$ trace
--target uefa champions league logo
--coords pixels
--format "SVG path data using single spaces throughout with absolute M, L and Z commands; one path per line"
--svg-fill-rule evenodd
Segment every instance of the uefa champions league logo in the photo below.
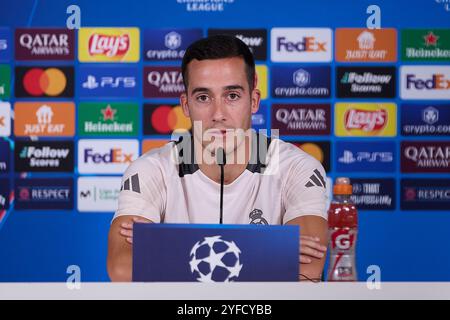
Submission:
M 206 237 L 201 241 L 197 241 L 191 250 L 190 255 L 190 262 L 189 262 L 191 271 L 196 277 L 197 281 L 206 283 L 217 282 L 229 282 L 233 281 L 238 277 L 243 266 L 240 262 L 240 257 L 241 251 L 233 241 L 222 240 L 220 235 L 216 236 Z

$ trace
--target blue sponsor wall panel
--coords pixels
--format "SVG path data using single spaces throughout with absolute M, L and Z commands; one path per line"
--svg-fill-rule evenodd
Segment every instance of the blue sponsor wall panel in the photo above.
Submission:
M 330 146 L 329 177 L 349 176 L 357 182 L 356 200 L 364 202 L 359 215 L 359 232 L 357 246 L 357 264 L 359 280 L 367 279 L 367 266 L 380 265 L 382 281 L 450 281 L 450 173 L 445 152 L 450 149 L 450 105 L 448 101 L 450 90 L 443 89 L 437 99 L 433 99 L 434 92 L 422 87 L 419 80 L 450 79 L 448 68 L 450 58 L 439 61 L 421 60 L 411 62 L 402 60 L 402 29 L 450 29 L 450 5 L 432 0 L 410 1 L 379 1 L 382 28 L 394 28 L 397 32 L 397 60 L 382 62 L 337 62 L 336 57 L 336 28 L 365 28 L 369 1 L 297 1 L 291 0 L 269 1 L 213 1 L 212 11 L 200 11 L 201 1 L 122 1 L 55 1 L 23 0 L 2 2 L 0 13 L 0 66 L 10 66 L 9 95 L 0 95 L 1 102 L 9 102 L 13 110 L 15 102 L 36 101 L 92 102 L 134 101 L 139 103 L 138 135 L 129 139 L 169 139 L 170 135 L 153 128 L 144 131 L 141 124 L 150 125 L 149 120 L 144 118 L 144 105 L 178 105 L 177 94 L 152 95 L 157 88 L 147 83 L 145 70 L 162 70 L 166 67 L 179 67 L 181 57 L 189 42 L 208 34 L 209 29 L 230 30 L 252 29 L 266 40 L 264 53 L 254 38 L 252 43 L 258 58 L 257 64 L 268 66 L 267 99 L 262 100 L 260 111 L 253 118 L 254 128 L 272 128 L 272 106 L 281 104 L 300 105 L 331 105 L 329 134 L 282 135 L 288 141 L 328 142 Z M 11 122 L 11 134 L 3 134 L 0 126 L 0 281 L 67 281 L 67 267 L 74 265 L 81 267 L 81 281 L 109 281 L 106 271 L 107 238 L 112 212 L 81 212 L 76 209 L 79 198 L 78 177 L 101 175 L 120 177 L 120 172 L 79 174 L 78 165 L 78 132 L 72 137 L 41 137 L 38 141 L 74 141 L 74 172 L 15 172 L 14 149 L 16 122 Z M 139 61 L 135 63 L 80 63 L 78 55 L 78 31 L 74 35 L 74 59 L 57 60 L 53 59 L 20 60 L 15 48 L 15 31 L 19 28 L 66 28 L 67 6 L 73 3 L 81 8 L 81 27 L 137 27 L 140 31 Z M 373 135 L 341 137 L 335 135 L 334 104 L 339 103 L 396 103 L 398 117 L 384 121 L 396 121 L 397 129 L 394 138 Z M 331 60 L 286 62 L 272 59 L 271 28 L 322 28 L 321 41 L 331 32 Z M 70 85 L 55 99 L 44 92 L 41 97 L 33 97 L 16 77 L 35 65 L 44 69 L 52 66 L 63 68 Z M 344 81 L 338 76 L 338 66 L 343 73 L 368 71 L 394 68 L 395 96 L 381 94 L 371 98 L 348 92 L 356 78 Z M 29 203 L 30 183 L 35 191 L 49 184 L 53 186 L 47 202 L 38 210 L 39 203 Z M 400 163 L 405 157 L 400 149 L 403 141 L 412 142 L 423 141 L 422 145 L 410 144 L 408 166 L 416 172 L 403 172 Z M 427 66 L 432 68 L 406 70 L 415 81 L 410 92 L 404 92 L 407 74 L 402 74 L 401 66 Z M 438 172 L 416 169 L 431 162 L 442 162 L 444 167 Z M 450 39 L 442 35 L 437 41 L 449 48 Z M 298 123 L 311 121 L 320 124 L 322 119 L 309 119 L 306 114 Z M 346 92 L 338 95 L 339 81 Z M 275 94 L 276 86 L 294 90 L 279 90 L 280 94 Z M 252 37 L 243 30 L 240 37 Z M 286 96 L 286 92 L 307 93 Z M 374 119 L 358 119 L 366 124 Z M 0 118 L 4 110 L 0 103 Z

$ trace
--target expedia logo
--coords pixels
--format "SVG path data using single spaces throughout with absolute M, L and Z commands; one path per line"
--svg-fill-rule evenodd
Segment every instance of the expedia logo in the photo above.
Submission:
M 15 93 L 16 97 L 74 97 L 74 84 L 73 80 L 74 76 L 74 71 L 73 67 L 16 67 L 15 88 Z
M 16 141 L 15 150 L 15 172 L 40 172 L 44 171 L 73 172 L 73 141 L 62 141 L 30 142 Z
M 138 144 L 137 140 L 88 140 L 80 139 L 78 145 L 78 168 L 80 173 L 123 173 L 130 163 L 138 157 Z
M 74 31 L 66 29 L 16 29 L 15 36 L 15 55 L 17 60 L 72 60 L 74 57 Z
M 401 68 L 402 86 L 401 95 L 402 99 L 439 99 L 446 100 L 450 99 L 450 66 L 403 66 Z
M 446 173 L 450 172 L 450 143 L 433 141 L 429 142 L 418 142 L 404 141 L 401 145 L 402 155 L 401 168 L 403 172 L 439 172 Z
M 184 92 L 184 88 L 183 79 L 180 68 L 176 67 L 144 67 L 144 96 L 151 98 L 170 98 L 168 97 L 176 98 L 180 96 L 180 94 Z
M 345 114 L 345 129 L 350 130 L 357 129 L 365 131 L 378 131 L 382 129 L 386 126 L 387 120 L 387 112 L 383 109 L 372 111 L 357 109 L 349 109 Z
M 144 114 L 143 121 L 144 135 L 165 134 L 172 134 L 174 131 L 179 133 L 185 131 L 190 130 L 192 125 L 190 119 L 185 116 L 180 105 L 162 105 L 144 104 Z

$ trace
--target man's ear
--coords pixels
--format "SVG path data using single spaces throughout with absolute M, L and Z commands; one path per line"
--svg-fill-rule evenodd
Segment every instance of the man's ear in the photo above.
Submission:
M 258 83 L 258 77 L 256 72 L 255 71 L 254 80 L 254 88 L 251 93 L 251 110 L 252 114 L 257 112 L 259 109 L 260 99 L 261 95 L 260 91 L 257 87 Z
M 180 104 L 182 108 L 183 112 L 186 117 L 190 117 L 189 109 L 188 106 L 188 102 L 187 95 L 186 93 L 182 93 L 180 97 Z

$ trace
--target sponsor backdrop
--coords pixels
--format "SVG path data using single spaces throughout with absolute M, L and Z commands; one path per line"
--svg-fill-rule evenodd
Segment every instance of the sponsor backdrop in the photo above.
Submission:
M 149 150 L 168 143 L 172 132 L 190 129 L 191 123 L 183 114 L 177 98 L 183 90 L 180 61 L 191 42 L 209 34 L 226 33 L 238 37 L 248 44 L 255 55 L 262 97 L 261 108 L 251 119 L 255 129 L 277 128 L 283 138 L 316 157 L 325 167 L 330 185 L 337 176 L 351 176 L 354 188 L 353 198 L 359 209 L 359 236 L 357 246 L 357 263 L 360 281 L 366 279 L 368 265 L 379 265 L 384 281 L 450 281 L 450 84 L 450 5 L 444 1 L 377 1 L 381 11 L 381 29 L 366 29 L 368 1 L 244 1 L 171 0 L 163 1 L 55 1 L 22 0 L 1 2 L 0 14 L 0 281 L 65 281 L 67 266 L 74 265 L 81 267 L 81 281 L 107 281 L 106 264 L 107 234 L 120 188 L 122 174 L 130 162 Z M 77 4 L 81 10 L 81 30 L 66 29 L 67 6 Z

